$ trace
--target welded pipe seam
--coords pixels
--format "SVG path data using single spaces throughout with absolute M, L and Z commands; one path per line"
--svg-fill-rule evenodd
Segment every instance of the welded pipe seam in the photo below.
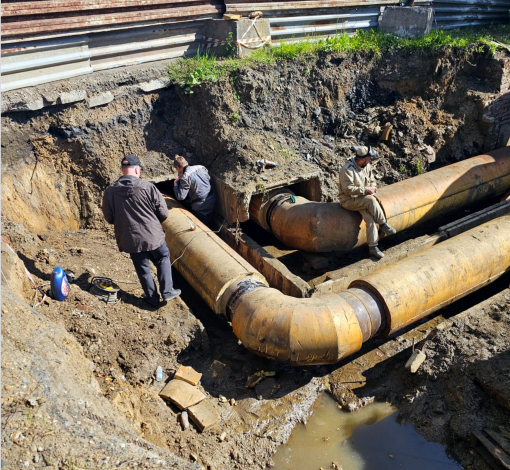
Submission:
M 352 282 L 349 287 L 363 286 L 367 288 L 381 301 L 387 316 L 387 326 L 383 334 L 390 334 L 403 328 L 493 281 L 510 270 L 510 215 L 505 215 L 444 241 L 439 244 L 410 256 L 365 277 Z

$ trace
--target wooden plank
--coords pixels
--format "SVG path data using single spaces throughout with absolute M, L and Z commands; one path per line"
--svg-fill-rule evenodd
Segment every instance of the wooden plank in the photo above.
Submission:
M 505 469 L 510 470 L 510 459 L 502 450 L 498 448 L 487 438 L 479 431 L 476 431 L 472 433 L 480 442 L 484 447 Z
M 508 455 L 510 459 L 510 441 L 509 441 L 494 431 L 489 429 L 485 429 L 485 432 L 508 454 Z
M 302 279 L 290 272 L 286 266 L 275 258 L 244 233 L 239 234 L 239 243 L 236 243 L 235 234 L 224 226 L 220 234 L 225 241 L 238 253 L 265 277 L 271 287 L 279 290 L 286 295 L 298 298 L 308 297 L 310 286 Z

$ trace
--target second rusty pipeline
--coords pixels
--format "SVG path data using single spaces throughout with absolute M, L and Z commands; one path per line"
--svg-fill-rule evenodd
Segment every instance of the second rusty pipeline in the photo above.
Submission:
M 459 162 L 379 189 L 375 195 L 381 205 L 389 224 L 399 232 L 416 224 L 447 213 L 502 194 L 510 187 L 510 147 L 506 147 Z M 349 211 L 341 207 L 339 203 L 326 203 L 312 202 L 303 197 L 295 196 L 295 202 L 290 201 L 291 190 L 279 189 L 264 196 L 253 196 L 250 206 L 250 218 L 272 233 L 287 246 L 304 251 L 315 252 L 349 251 L 366 243 L 366 231 L 364 223 L 359 212 Z
M 491 282 L 510 269 L 510 215 L 503 216 L 407 258 L 352 283 L 346 291 L 317 298 L 293 298 L 267 286 L 266 279 L 209 229 L 172 199 L 167 198 L 170 214 L 163 224 L 172 259 L 177 268 L 195 290 L 216 313 L 225 315 L 232 324 L 233 331 L 245 347 L 256 354 L 284 363 L 298 365 L 334 363 L 360 349 L 363 342 L 375 336 L 386 336 L 422 318 Z M 190 230 L 189 219 L 193 221 L 196 230 Z

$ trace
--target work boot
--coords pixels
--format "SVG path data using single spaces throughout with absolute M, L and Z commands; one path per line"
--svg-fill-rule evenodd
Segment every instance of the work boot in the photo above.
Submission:
M 379 249 L 377 245 L 373 246 L 370 246 L 369 249 L 369 254 L 374 257 L 380 259 L 384 257 L 384 253 L 380 250 Z
M 177 297 L 181 294 L 181 290 L 177 289 L 172 289 L 168 295 L 163 296 L 163 301 L 169 301 Z
M 396 230 L 387 223 L 385 223 L 380 225 L 380 230 L 386 235 L 392 235 L 396 234 Z

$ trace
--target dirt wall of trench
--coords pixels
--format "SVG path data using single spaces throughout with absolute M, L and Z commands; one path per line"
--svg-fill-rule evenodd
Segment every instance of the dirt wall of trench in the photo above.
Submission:
M 273 182 L 320 169 L 323 200 L 336 200 L 336 175 L 339 168 L 352 153 L 352 145 L 369 144 L 376 148 L 380 157 L 375 169 L 382 184 L 387 184 L 454 161 L 483 153 L 489 131 L 482 121 L 486 103 L 498 98 L 502 79 L 498 81 L 485 72 L 501 62 L 475 50 L 454 50 L 429 55 L 400 53 L 378 59 L 367 53 L 347 57 L 333 53 L 295 61 L 244 68 L 216 83 L 203 85 L 190 96 L 181 89 L 172 87 L 150 93 L 139 90 L 119 94 L 115 100 L 103 106 L 89 108 L 85 102 L 50 107 L 34 112 L 6 113 L 2 118 L 2 210 L 4 219 L 21 223 L 33 233 L 42 234 L 51 230 L 73 230 L 90 227 L 101 228 L 103 223 L 99 208 L 104 188 L 119 176 L 119 158 L 128 153 L 138 154 L 145 164 L 144 177 L 151 180 L 167 179 L 173 175 L 171 160 L 176 152 L 183 154 L 193 163 L 202 163 L 230 186 L 240 191 L 258 193 Z M 262 157 L 280 164 L 275 170 L 259 174 L 256 163 Z M 380 140 L 381 133 L 388 125 L 391 129 L 388 140 Z M 435 163 L 429 160 L 430 147 L 436 155 Z

